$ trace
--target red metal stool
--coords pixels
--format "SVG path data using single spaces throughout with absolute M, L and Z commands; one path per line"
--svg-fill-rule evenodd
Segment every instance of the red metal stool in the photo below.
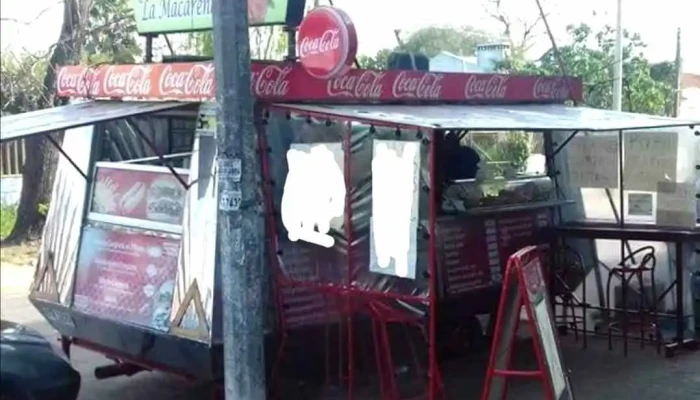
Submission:
M 424 315 L 418 310 L 404 302 L 397 301 L 396 308 L 381 301 L 371 301 L 367 306 L 372 323 L 377 371 L 379 378 L 380 391 L 382 400 L 400 400 L 400 395 L 396 377 L 396 371 L 389 332 L 389 324 L 397 324 L 417 328 L 424 339 L 428 343 L 428 337 L 425 327 L 422 322 Z M 426 370 L 422 367 L 415 348 L 407 329 L 402 329 L 410 349 L 417 377 L 426 378 L 427 383 L 430 379 Z M 439 396 L 444 397 L 443 382 L 438 370 L 436 378 Z M 426 395 L 420 395 L 420 399 Z

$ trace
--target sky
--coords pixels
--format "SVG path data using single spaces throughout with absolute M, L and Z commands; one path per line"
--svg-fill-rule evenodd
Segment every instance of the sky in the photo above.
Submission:
M 424 26 L 435 25 L 469 25 L 495 33 L 500 33 L 502 27 L 485 11 L 486 0 L 335 0 L 334 4 L 348 13 L 356 26 L 359 38 L 359 53 L 373 55 L 380 49 L 396 46 L 394 29 L 399 29 L 406 35 Z M 638 32 L 648 45 L 645 54 L 653 62 L 674 59 L 676 50 L 676 32 L 678 27 L 682 28 L 683 43 L 684 72 L 700 73 L 700 0 L 623 0 L 623 26 L 630 31 Z M 0 13 L 2 20 L 0 37 L 2 49 L 41 51 L 47 49 L 57 39 L 62 17 L 62 0 L 0 0 Z M 606 24 L 615 25 L 616 0 L 542 0 L 543 6 L 550 15 L 548 19 L 556 38 L 565 44 L 565 27 L 570 24 L 586 23 L 596 28 Z M 502 0 L 502 6 L 508 15 L 516 15 L 527 21 L 532 21 L 537 15 L 536 0 Z M 538 36 L 531 55 L 538 56 L 549 48 L 549 39 L 543 34 Z M 329 0 L 321 0 L 322 5 Z

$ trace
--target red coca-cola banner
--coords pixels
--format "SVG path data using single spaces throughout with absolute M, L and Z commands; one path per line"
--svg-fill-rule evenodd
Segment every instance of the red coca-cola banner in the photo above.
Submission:
M 181 224 L 185 202 L 186 190 L 177 178 L 167 169 L 163 167 L 149 167 L 152 169 L 137 169 L 121 166 L 98 164 L 96 171 L 92 193 L 91 212 L 105 215 L 130 218 L 177 225 Z M 186 181 L 188 175 L 180 170 L 180 176 Z
M 76 310 L 123 322 L 141 325 L 164 331 L 169 329 L 171 309 L 180 243 L 179 239 L 157 236 L 141 231 L 129 232 L 91 226 L 87 226 L 83 230 L 76 276 L 73 306 Z
M 582 82 L 575 78 L 489 74 L 436 73 L 430 72 L 391 70 L 387 71 L 352 69 L 342 76 L 327 80 L 321 80 L 313 77 L 298 63 L 267 63 L 255 62 L 251 65 L 252 71 L 251 89 L 254 96 L 261 100 L 271 101 L 362 102 L 393 101 L 412 101 L 501 103 L 506 102 L 562 102 L 568 100 L 580 101 L 582 97 Z M 162 100 L 207 101 L 215 99 L 215 76 L 213 63 L 175 63 L 169 64 L 117 65 L 90 68 L 83 66 L 66 66 L 59 70 L 57 81 L 57 95 L 64 97 L 83 97 L 99 99 L 120 98 L 138 100 Z

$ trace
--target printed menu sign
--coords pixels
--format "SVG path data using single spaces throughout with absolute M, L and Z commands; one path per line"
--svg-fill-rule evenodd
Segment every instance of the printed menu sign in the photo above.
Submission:
M 503 273 L 508 258 L 521 248 L 538 242 L 537 233 L 539 229 L 549 224 L 550 215 L 548 211 L 510 213 L 487 219 L 466 218 L 451 218 L 438 221 L 438 234 L 441 242 L 443 282 L 447 296 L 500 284 L 503 278 Z
M 470 224 L 469 220 L 462 218 L 451 218 L 438 222 L 438 232 L 441 242 L 443 278 L 446 295 L 451 295 L 466 292 L 491 285 L 491 272 L 489 268 L 489 259 L 486 251 L 487 245 L 481 227 L 477 224 Z M 494 251 L 497 263 L 500 271 L 500 263 L 497 258 L 497 251 Z M 496 244 L 492 244 L 492 248 L 496 248 Z
M 330 276 L 319 276 L 321 272 L 332 273 L 337 265 L 334 259 L 328 256 L 328 250 L 309 243 L 280 241 L 280 250 L 282 254 L 279 258 L 281 271 L 284 275 L 284 280 L 309 283 L 314 282 L 319 283 L 323 281 L 337 281 Z M 328 296 L 316 288 L 285 286 L 281 290 L 282 299 L 285 322 L 288 328 L 319 325 L 329 322 L 338 317 L 332 302 L 332 296 Z
M 128 232 L 92 226 L 87 226 L 83 230 L 75 284 L 73 306 L 76 310 L 124 322 L 145 326 L 164 331 L 169 329 L 171 309 L 180 243 L 180 239 L 155 236 L 144 232 Z
M 659 182 L 657 185 L 658 190 L 657 211 L 657 224 L 666 226 L 692 228 L 696 226 L 695 188 L 693 184 L 678 182 Z
M 613 188 L 618 186 L 618 139 L 614 136 L 587 136 L 583 137 L 574 137 L 567 146 L 568 176 L 571 185 L 580 188 Z
M 168 168 L 160 167 L 150 167 L 142 169 L 126 168 L 122 166 L 98 164 L 95 175 L 91 206 L 91 212 L 119 217 L 123 217 L 177 225 L 181 224 L 185 205 L 186 189 Z M 186 171 L 177 170 L 179 174 L 186 183 L 188 177 Z
M 624 136 L 624 186 L 625 190 L 652 191 L 657 191 L 657 182 L 676 181 L 676 175 L 678 152 L 678 134 L 674 132 L 626 132 Z

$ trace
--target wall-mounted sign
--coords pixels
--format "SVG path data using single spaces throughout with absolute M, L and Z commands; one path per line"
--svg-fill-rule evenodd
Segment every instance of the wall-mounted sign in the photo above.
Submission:
M 420 142 L 374 140 L 372 167 L 372 205 L 370 259 L 369 271 L 406 278 L 415 279 L 416 271 L 418 215 L 420 164 Z
M 340 143 L 315 143 L 313 144 L 292 144 L 290 149 L 287 153 L 287 161 L 289 170 L 285 183 L 281 203 L 281 220 L 288 233 L 289 240 L 294 242 L 299 240 L 330 248 L 334 245 L 335 239 L 330 234 L 331 228 L 338 229 L 342 228 L 345 205 L 346 190 L 343 169 L 343 151 Z
M 309 12 L 300 25 L 298 32 L 298 54 L 300 62 L 310 75 L 319 79 L 330 79 L 344 74 L 349 70 L 355 59 L 358 43 L 357 34 L 353 23 L 345 12 L 336 8 L 323 6 L 315 8 Z
M 113 163 L 97 163 L 92 192 L 89 218 L 101 222 L 125 224 L 139 226 L 139 221 L 146 221 L 149 228 L 158 229 L 151 223 L 177 226 L 181 225 L 185 202 L 186 189 L 174 175 L 165 167 L 148 166 Z M 188 179 L 188 172 L 184 170 L 175 170 L 186 183 Z
M 164 331 L 169 330 L 172 301 L 180 247 L 180 238 L 157 236 L 141 231 L 126 231 L 88 226 L 83 229 L 75 283 L 73 306 L 76 310 L 126 323 L 141 325 Z
M 204 30 L 212 29 L 212 0 L 130 0 L 135 17 L 138 32 L 142 34 L 181 32 Z M 248 17 L 250 26 L 273 25 L 284 25 L 297 26 L 300 22 L 303 15 L 305 0 L 248 0 Z

